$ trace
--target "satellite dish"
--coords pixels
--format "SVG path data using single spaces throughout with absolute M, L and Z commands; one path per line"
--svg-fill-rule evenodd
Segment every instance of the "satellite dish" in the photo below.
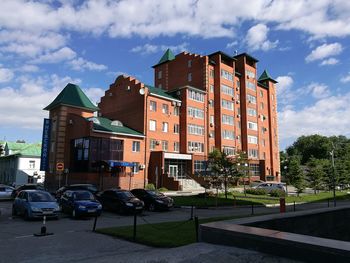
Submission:
M 145 89 L 141 88 L 139 91 L 140 95 L 144 95 L 145 93 Z

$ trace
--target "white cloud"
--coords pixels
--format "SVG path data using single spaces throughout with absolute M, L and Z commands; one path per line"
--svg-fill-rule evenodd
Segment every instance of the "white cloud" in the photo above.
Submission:
M 340 80 L 342 83 L 346 83 L 350 82 L 350 73 L 349 71 L 348 75 L 345 76 L 340 79 Z
M 279 112 L 280 140 L 295 139 L 302 135 L 321 134 L 326 136 L 337 135 L 342 135 L 349 136 L 350 134 L 349 128 L 350 124 L 350 118 L 344 117 L 350 115 L 350 92 L 342 96 L 337 96 L 327 97 L 319 100 L 313 105 L 305 107 L 299 110 L 294 110 L 289 107 Z
M 331 44 L 324 44 L 320 46 L 315 49 L 305 58 L 306 62 L 312 62 L 312 61 L 324 59 L 328 57 L 337 55 L 341 53 L 343 49 L 342 45 L 339 43 L 333 43 Z
M 19 87 L 17 88 L 9 86 L 4 88 L 0 88 L 0 123 L 2 123 L 2 127 L 15 127 L 19 129 L 23 128 L 30 129 L 41 129 L 42 127 L 43 118 L 48 116 L 48 112 L 43 110 L 59 93 L 69 82 L 78 84 L 81 83 L 81 79 L 74 79 L 68 76 L 62 77 L 53 74 L 53 75 L 35 78 L 24 76 L 18 78 Z
M 328 86 L 324 84 L 314 83 L 310 83 L 312 84 L 308 85 L 307 90 L 311 93 L 313 97 L 318 99 L 323 98 L 329 97 L 330 93 Z
M 291 89 L 293 85 L 294 81 L 292 77 L 288 75 L 284 76 L 279 76 L 275 79 L 278 83 L 276 85 L 276 89 L 278 96 L 278 102 L 284 104 L 286 104 L 295 98 L 295 92 Z
M 97 105 L 100 101 L 101 97 L 104 96 L 105 92 L 105 89 L 99 88 L 88 88 L 83 90 L 88 97 L 91 101 L 93 103 Z
M 130 51 L 134 53 L 140 53 L 144 55 L 149 54 L 156 53 L 160 51 L 164 51 L 168 49 L 175 53 L 180 53 L 178 52 L 185 51 L 188 47 L 188 43 L 185 42 L 178 45 L 173 46 L 169 45 L 159 45 L 145 44 L 142 46 L 137 46 L 131 49 Z
M 2 68 L 0 63 L 0 83 L 3 83 L 8 82 L 12 80 L 14 76 L 14 74 L 12 70 L 7 68 Z
M 39 71 L 39 67 L 35 65 L 34 65 L 26 64 L 28 65 L 24 65 L 17 70 L 19 70 L 25 72 L 37 72 Z
M 32 61 L 32 63 L 58 63 L 66 60 L 70 60 L 76 57 L 76 53 L 71 49 L 68 47 L 64 47 L 56 51 L 42 55 Z
M 71 67 L 73 70 L 82 71 L 86 70 L 95 71 L 102 71 L 107 69 L 107 66 L 106 66 L 102 64 L 97 64 L 93 62 L 88 61 L 82 58 L 78 58 L 68 62 L 68 63 Z
M 322 66 L 329 65 L 335 65 L 339 63 L 339 60 L 334 58 L 328 58 L 330 59 L 323 60 L 320 65 Z
M 278 43 L 278 40 L 272 42 L 267 39 L 267 36 L 269 29 L 266 25 L 262 24 L 257 24 L 249 29 L 246 36 L 245 41 L 249 48 L 254 51 L 255 50 L 260 50 L 267 51 L 276 47 Z

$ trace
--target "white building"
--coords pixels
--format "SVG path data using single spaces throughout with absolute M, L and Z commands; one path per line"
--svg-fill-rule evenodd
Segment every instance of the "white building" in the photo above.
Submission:
M 41 151 L 41 144 L 15 143 L 10 142 L 6 142 L 4 149 L 4 155 L 0 157 L 0 183 L 11 185 L 13 184 L 18 185 L 29 183 L 43 183 L 45 178 L 45 172 L 40 171 Z

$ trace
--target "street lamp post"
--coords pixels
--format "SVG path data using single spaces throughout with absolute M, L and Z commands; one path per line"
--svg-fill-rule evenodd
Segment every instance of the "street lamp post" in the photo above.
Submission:
M 245 175 L 243 181 L 244 189 L 244 193 L 246 197 L 246 193 L 245 180 L 247 176 L 248 171 L 247 166 L 248 168 L 248 163 L 244 163 L 244 169 L 245 169 L 244 173 Z
M 335 170 L 334 155 L 334 147 L 333 149 L 330 153 L 332 162 L 332 170 L 333 176 L 332 176 L 333 192 L 333 199 L 334 207 L 336 207 L 336 194 L 335 190 L 336 186 L 335 177 Z

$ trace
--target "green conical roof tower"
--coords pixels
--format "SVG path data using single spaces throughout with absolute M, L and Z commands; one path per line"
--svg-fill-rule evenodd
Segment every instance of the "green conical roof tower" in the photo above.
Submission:
M 164 63 L 168 61 L 174 60 L 175 58 L 175 54 L 174 56 L 173 52 L 169 49 L 168 48 L 161 58 L 158 63 L 154 66 L 152 67 L 154 67 L 160 64 Z
M 264 80 L 269 80 L 275 83 L 277 83 L 277 81 L 271 78 L 268 72 L 266 71 L 268 70 L 264 70 L 264 71 L 259 78 L 258 81 L 261 82 L 266 81 Z
M 78 85 L 73 84 L 69 83 L 60 93 L 54 100 L 54 101 L 44 108 L 44 110 L 50 110 L 58 106 L 63 105 L 76 107 L 86 109 L 92 111 L 97 111 L 98 109 L 89 99 L 81 89 Z

